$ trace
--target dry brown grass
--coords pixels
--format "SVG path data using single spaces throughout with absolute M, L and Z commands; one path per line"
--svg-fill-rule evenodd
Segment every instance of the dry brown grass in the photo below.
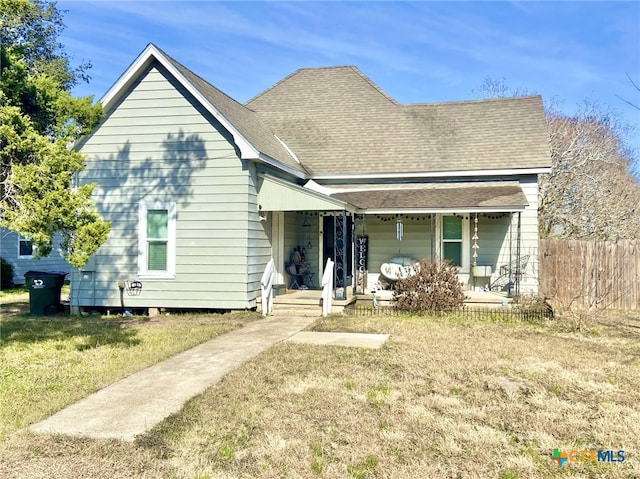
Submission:
M 188 403 L 184 409 L 132 444 L 34 436 L 22 432 L 5 443 L 0 471 L 1 477 L 105 477 L 318 478 L 421 477 L 448 478 L 639 477 L 637 454 L 640 449 L 640 315 L 608 313 L 586 333 L 577 333 L 562 323 L 527 324 L 474 322 L 440 319 L 384 317 L 364 318 L 335 317 L 319 322 L 314 329 L 391 333 L 391 338 L 381 350 L 315 346 L 281 343 L 224 378 L 222 382 Z M 625 449 L 627 461 L 616 464 L 570 464 L 559 468 L 547 457 L 556 449 Z

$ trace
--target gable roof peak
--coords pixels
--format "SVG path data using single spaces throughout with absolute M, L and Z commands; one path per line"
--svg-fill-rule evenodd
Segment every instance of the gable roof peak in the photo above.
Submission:
M 149 43 L 100 101 L 106 112 L 117 105 L 118 101 L 149 68 L 160 66 L 164 72 L 180 84 L 190 96 L 215 118 L 233 137 L 242 158 L 264 161 L 299 177 L 306 177 L 306 172 L 289 149 L 283 143 L 255 113 L 225 93 L 218 89 L 164 52 L 153 43 Z
M 248 100 L 245 105 L 250 107 L 253 102 L 261 97 L 265 97 L 272 92 L 282 88 L 288 89 L 288 85 L 303 78 L 308 80 L 305 84 L 307 88 L 318 82 L 328 85 L 334 90 L 334 85 L 339 85 L 342 79 L 342 84 L 349 84 L 353 86 L 353 82 L 350 79 L 354 77 L 361 79 L 364 84 L 379 94 L 386 100 L 396 106 L 400 104 L 391 97 L 368 77 L 364 74 L 354 65 L 338 66 L 304 67 L 296 70 L 271 86 Z

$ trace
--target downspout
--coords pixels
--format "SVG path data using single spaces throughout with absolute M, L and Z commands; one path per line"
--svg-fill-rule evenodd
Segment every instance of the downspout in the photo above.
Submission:
M 513 274 L 511 266 L 513 263 L 512 253 L 513 247 L 513 237 L 512 233 L 513 229 L 513 212 L 511 212 L 511 215 L 509 231 L 509 263 L 508 275 L 509 273 L 508 280 L 508 288 L 507 295 L 511 298 L 512 278 Z

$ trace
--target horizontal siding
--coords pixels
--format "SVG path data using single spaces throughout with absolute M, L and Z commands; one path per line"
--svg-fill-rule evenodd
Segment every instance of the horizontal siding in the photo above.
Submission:
M 529 256 L 529 261 L 521 285 L 521 293 L 538 293 L 538 285 L 539 272 L 538 243 L 539 234 L 538 223 L 538 185 L 537 178 L 533 176 L 520 178 L 520 184 L 530 205 L 521 214 L 521 254 Z
M 54 272 L 70 272 L 72 268 L 62 256 L 60 245 L 61 241 L 60 236 L 54 236 L 53 249 L 49 256 L 39 259 L 19 258 L 18 242 L 19 236 L 17 233 L 0 227 L 0 256 L 10 263 L 13 267 L 13 283 L 17 285 L 24 284 L 25 282 L 24 274 L 31 270 Z
M 106 135 L 99 138 L 93 143 L 82 148 L 89 160 L 99 159 L 106 166 L 108 162 L 119 163 L 124 158 L 139 161 L 148 160 L 150 154 L 156 154 L 158 143 L 163 144 L 172 140 L 171 144 L 164 145 L 171 147 L 171 152 L 178 154 L 191 151 L 192 147 L 188 142 L 194 140 L 203 141 L 203 138 L 197 137 L 197 132 L 187 132 L 183 129 L 176 130 L 171 136 L 162 137 L 158 136 L 154 138 L 145 134 L 141 127 L 130 132 L 126 135 Z M 209 147 L 209 151 L 216 154 L 215 161 L 222 166 L 230 166 L 230 161 L 234 161 L 234 156 L 221 145 L 214 144 Z M 108 156 L 101 156 L 104 147 L 118 142 L 123 147 Z M 185 138 L 188 134 L 192 138 Z M 134 138 L 136 143 L 132 144 Z M 161 156 L 155 160 L 165 157 Z M 94 165 L 100 167 L 102 165 Z
M 259 220 L 255 215 L 248 225 L 251 237 L 248 241 L 247 274 L 248 285 L 247 294 L 247 300 L 252 301 L 258 301 L 260 296 L 260 282 L 267 264 L 272 256 L 271 244 L 266 228 L 271 226 Z M 248 197 L 248 210 L 257 212 L 259 208 L 257 200 L 257 177 L 255 169 L 252 166 L 249 177 L 251 186 Z
M 196 194 L 195 195 L 191 187 L 182 202 L 185 203 L 187 199 L 190 204 L 207 205 L 211 203 L 240 203 L 242 198 L 244 201 L 245 209 L 247 205 L 246 200 L 247 192 L 239 192 L 236 185 L 226 186 L 228 185 L 211 185 L 209 191 Z M 99 197 L 101 201 L 114 203 L 121 198 L 126 201 L 129 206 L 137 205 L 137 199 L 141 197 L 154 196 L 160 198 L 164 196 L 162 192 L 157 190 L 157 188 L 163 188 L 174 191 L 174 187 L 166 186 L 162 182 L 158 185 L 151 182 L 143 185 L 135 186 L 133 185 L 120 188 L 122 195 L 118 195 L 114 188 L 107 193 L 103 193 L 100 191 L 94 191 L 94 198 Z
M 118 128 L 135 127 L 144 127 L 155 128 L 159 126 L 175 125 L 178 124 L 184 129 L 188 129 L 192 126 L 199 125 L 197 126 L 207 125 L 208 121 L 203 117 L 193 117 L 191 108 L 187 107 L 182 114 L 175 111 L 170 115 L 164 116 L 147 115 L 141 116 L 130 114 L 118 116 L 112 115 L 110 118 L 110 126 L 114 129 L 112 135 Z M 127 133 L 127 130 L 122 133 Z
M 194 307 L 243 309 L 255 305 L 253 282 L 263 258 L 248 260 L 250 243 L 260 240 L 264 244 L 264 230 L 259 226 L 248 228 L 250 222 L 257 222 L 257 209 L 250 209 L 250 194 L 255 195 L 247 164 L 238 158 L 231 136 L 207 113 L 190 101 L 187 93 L 179 89 L 155 67 L 141 80 L 87 141 L 81 150 L 88 156 L 82 182 L 95 182 L 94 199 L 102 216 L 113 221 L 109 239 L 96 255 L 95 271 L 75 274 L 72 303 L 76 306 L 119 306 L 118 281 L 137 278 L 138 262 L 138 206 L 140 201 L 176 202 L 177 208 L 176 237 L 176 273 L 174 279 L 142 279 L 143 289 L 139 297 L 125 297 L 125 303 L 132 307 Z
M 239 208 L 237 203 L 230 203 L 230 211 L 226 209 L 224 199 L 216 202 L 206 203 L 206 209 L 198 208 L 192 208 L 184 209 L 178 212 L 183 220 L 197 222 L 203 220 L 210 220 L 212 217 L 217 218 L 217 213 L 224 214 L 230 212 L 235 214 L 236 216 L 240 214 L 247 215 L 246 204 L 244 208 Z M 96 206 L 100 209 L 107 210 L 112 217 L 113 224 L 119 224 L 127 220 L 126 216 L 133 213 L 137 214 L 138 202 L 134 201 L 135 197 L 131 198 L 127 198 L 127 203 L 118 203 L 100 204 Z M 159 199 L 166 197 L 162 193 L 156 192 L 153 197 Z M 95 194 L 91 197 L 95 200 L 97 196 Z M 147 196 L 148 202 L 153 200 Z M 143 192 L 142 187 L 138 192 Z M 220 221 L 224 221 L 221 215 Z M 192 205 L 197 203 L 190 202 Z M 113 198 L 113 202 L 117 198 Z
M 516 259 L 518 234 L 517 230 L 518 212 L 496 219 L 480 216 L 478 229 L 479 239 L 478 265 L 491 265 L 493 272 L 491 282 L 495 281 L 500 275 L 500 266 L 507 266 Z M 529 258 L 519 287 L 522 293 L 536 293 L 538 289 L 538 228 L 537 213 L 538 203 L 537 196 L 538 192 L 537 179 L 533 176 L 528 176 L 520 179 L 520 184 L 529 204 L 520 214 L 520 254 Z
M 247 309 L 246 288 L 244 284 L 229 284 L 225 282 L 208 282 L 201 285 L 202 289 L 209 290 L 213 293 L 221 288 L 226 288 L 228 292 L 225 298 L 216 298 L 214 294 L 203 294 L 192 298 L 193 288 L 191 283 L 183 283 L 159 281 L 142 280 L 143 288 L 139 296 L 129 296 L 125 291 L 123 298 L 126 307 L 204 308 L 219 309 Z M 116 282 L 102 279 L 106 276 L 101 273 L 100 278 L 92 279 L 92 273 L 86 273 L 78 275 L 72 285 L 72 305 L 83 307 L 120 307 L 120 292 Z M 158 297 L 162 297 L 162 302 L 158 302 Z
M 99 187 L 103 189 L 108 189 L 116 187 L 120 187 L 135 186 L 129 181 L 151 178 L 158 179 L 153 175 L 160 174 L 170 175 L 176 171 L 175 163 L 154 161 L 153 171 L 147 170 L 139 170 L 134 177 L 130 171 L 118 171 L 122 163 L 114 161 L 111 162 L 101 161 L 100 169 L 92 176 L 92 172 L 88 169 L 84 170 L 87 180 L 94 178 L 100 182 Z M 211 186 L 211 177 L 218 178 L 223 178 L 228 177 L 229 181 L 233 181 L 237 176 L 237 168 L 225 167 L 216 165 L 215 172 L 208 169 L 201 170 L 199 176 L 190 178 L 192 181 L 190 185 L 194 187 L 207 186 Z M 247 185 L 237 184 L 241 187 Z
M 404 235 L 402 241 L 396 240 L 396 220 L 391 217 L 366 216 L 365 234 L 369 236 L 368 283 L 370 288 L 378 280 L 381 264 L 396 256 L 412 257 L 418 259 L 431 257 L 431 223 L 427 216 L 412 216 L 425 219 L 420 221 L 406 217 L 402 219 L 404 226 Z M 517 213 L 497 213 L 485 215 L 480 213 L 478 226 L 479 246 L 477 263 L 481 265 L 491 265 L 493 270 L 492 281 L 498 278 L 500 266 L 508 265 L 511 260 L 515 260 L 517 248 Z M 521 186 L 529 204 L 520 214 L 521 226 L 521 255 L 527 255 L 529 259 L 521 284 L 521 293 L 537 293 L 538 263 L 537 180 L 535 176 L 520 177 Z M 469 218 L 470 238 L 474 235 L 474 214 L 466 214 Z M 473 240 L 470 240 L 469 255 L 473 263 Z M 468 281 L 470 277 L 461 274 L 461 280 Z
M 244 251 L 239 249 L 237 245 L 229 244 L 233 238 L 208 238 L 200 240 L 196 239 L 176 242 L 182 256 L 210 256 L 215 257 L 223 255 L 233 257 L 246 257 L 247 255 Z M 117 254 L 127 254 L 137 252 L 138 246 L 137 238 L 119 238 L 112 241 L 108 240 L 109 250 L 108 255 Z M 113 258 L 114 265 L 118 263 L 119 258 Z M 98 253 L 107 255 L 107 253 L 101 253 L 104 248 Z M 129 258 L 124 258 L 123 261 L 129 261 Z
M 420 215 L 421 220 L 403 218 L 404 234 L 401 241 L 396 238 L 396 220 L 382 221 L 390 217 L 366 216 L 365 223 L 366 234 L 369 238 L 369 253 L 368 264 L 370 272 L 379 273 L 381 265 L 396 256 L 404 256 L 418 259 L 431 257 L 431 223 L 428 215 Z M 419 216 L 414 214 L 414 218 Z

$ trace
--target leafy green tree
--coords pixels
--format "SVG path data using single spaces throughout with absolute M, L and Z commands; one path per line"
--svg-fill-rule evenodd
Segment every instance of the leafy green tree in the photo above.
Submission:
M 53 2 L 18 0 L 0 0 L 0 198 L 2 210 L 0 224 L 32 239 L 36 256 L 46 256 L 51 252 L 54 233 L 62 233 L 64 256 L 74 267 L 82 266 L 107 238 L 110 224 L 101 220 L 90 199 L 94 185 L 74 186 L 74 177 L 83 167 L 83 156 L 70 147 L 82 136 L 87 134 L 100 120 L 102 113 L 100 105 L 94 105 L 92 97 L 73 98 L 69 89 L 79 81 L 87 80 L 88 63 L 73 70 L 62 45 L 57 42 L 57 36 L 64 27 L 61 14 Z

